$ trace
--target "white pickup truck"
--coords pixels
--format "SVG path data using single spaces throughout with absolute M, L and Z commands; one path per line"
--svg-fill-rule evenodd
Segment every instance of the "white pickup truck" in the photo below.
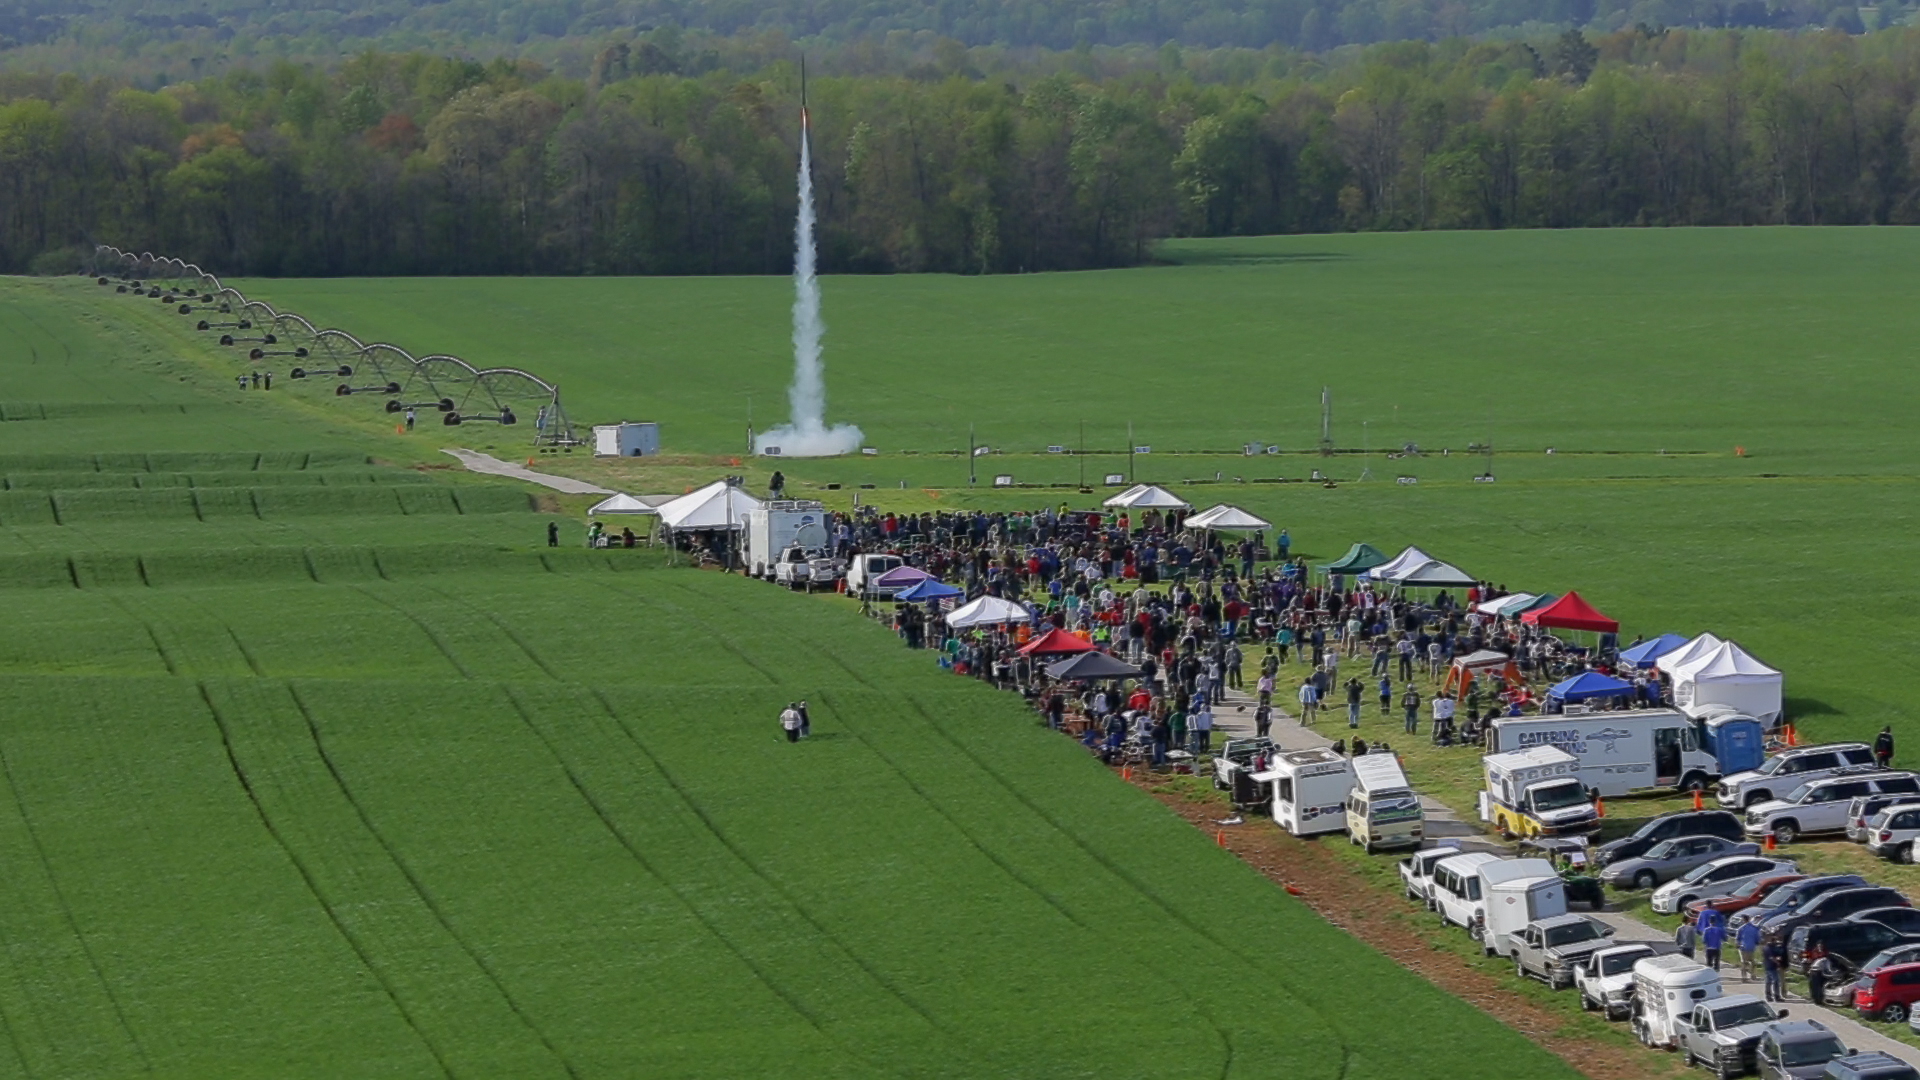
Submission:
M 1251 738 L 1227 739 L 1214 759 L 1214 784 L 1217 789 L 1231 791 L 1235 789 L 1235 774 L 1250 767 L 1255 757 L 1270 759 L 1278 752 L 1271 738 Z
M 806 589 L 809 593 L 817 586 L 831 590 L 841 571 L 838 561 L 818 551 L 810 551 L 795 544 L 780 553 L 773 565 L 773 581 L 792 589 Z

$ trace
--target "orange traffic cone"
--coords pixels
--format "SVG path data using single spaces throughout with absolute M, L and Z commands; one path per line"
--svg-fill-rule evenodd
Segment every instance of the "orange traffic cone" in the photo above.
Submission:
M 529 456 L 526 461 L 526 465 L 530 467 L 534 465 L 534 457 Z
M 1768 832 L 1764 838 L 1763 849 L 1769 851 L 1776 850 L 1776 841 L 1772 832 Z
M 1604 818 L 1606 813 L 1604 803 L 1604 799 L 1596 795 L 1595 802 L 1596 817 Z
M 396 424 L 396 434 L 404 434 L 404 425 Z
M 1123 765 L 1121 772 L 1121 776 L 1123 780 L 1131 780 L 1131 771 L 1130 766 Z
M 1224 849 L 1227 846 L 1225 841 L 1224 830 L 1216 830 L 1216 845 Z
M 1792 723 L 1785 726 L 1786 745 L 1790 747 L 1797 746 L 1797 734 Z
M 1303 895 L 1303 891 L 1297 887 L 1291 884 L 1283 885 L 1284 890 L 1289 894 L 1297 897 Z
M 1703 801 L 1701 792 L 1696 790 L 1692 793 L 1693 797 L 1693 810 L 1697 812 L 1703 810 Z

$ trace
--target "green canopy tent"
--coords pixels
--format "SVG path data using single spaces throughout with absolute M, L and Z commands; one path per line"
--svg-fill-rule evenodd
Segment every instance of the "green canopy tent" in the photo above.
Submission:
M 1358 575 L 1390 561 L 1388 557 L 1367 543 L 1355 543 L 1342 557 L 1331 563 L 1322 565 L 1319 569 L 1324 574 Z

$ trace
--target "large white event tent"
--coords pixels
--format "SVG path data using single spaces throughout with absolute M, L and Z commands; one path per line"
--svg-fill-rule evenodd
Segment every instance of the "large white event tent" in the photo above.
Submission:
M 1367 576 L 1376 581 L 1389 581 L 1436 560 L 1416 547 L 1409 546 L 1391 560 L 1367 571 Z
M 1164 488 L 1148 484 L 1137 484 L 1106 500 L 1101 504 L 1107 508 L 1130 509 L 1184 510 L 1192 508 L 1189 504 Z
M 945 616 L 945 621 L 955 629 L 963 629 L 975 626 L 1030 622 L 1030 616 L 1026 609 L 1018 604 L 994 596 L 983 596 L 957 608 Z
M 1271 529 L 1271 523 L 1239 508 L 1226 504 L 1220 504 L 1185 518 L 1186 527 L 1220 531 L 1249 531 Z
M 1710 632 L 1704 632 L 1683 645 L 1659 657 L 1655 662 L 1655 667 L 1671 676 L 1676 676 L 1678 669 L 1706 655 L 1723 644 L 1723 640 Z
M 1773 724 L 1781 716 L 1783 697 L 1783 675 L 1729 640 L 1674 672 L 1674 703 L 1694 716 L 1710 706 L 1725 706 L 1750 715 L 1767 725 Z
M 750 511 L 760 508 L 760 501 L 724 481 L 717 481 L 656 507 L 663 528 L 674 531 L 721 530 L 743 530 Z

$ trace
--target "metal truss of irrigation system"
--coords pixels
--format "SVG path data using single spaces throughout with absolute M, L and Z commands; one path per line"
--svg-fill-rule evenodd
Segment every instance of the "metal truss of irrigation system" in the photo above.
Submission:
M 514 406 L 535 411 L 535 446 L 579 446 L 562 405 L 558 387 L 518 367 L 477 368 L 455 355 L 435 354 L 417 358 L 401 347 L 383 342 L 365 343 L 344 330 L 318 328 L 297 313 L 278 311 L 264 301 L 252 300 L 195 264 L 143 252 L 137 255 L 109 245 L 96 246 L 91 274 L 101 286 L 114 284 L 113 275 L 119 276 L 118 291 L 159 300 L 185 316 L 202 315 L 195 327 L 202 332 L 218 332 L 220 346 L 246 347 L 249 361 L 285 356 L 295 363 L 288 376 L 303 381 L 337 378 L 334 395 L 345 398 L 369 393 L 385 398 L 384 412 L 398 415 L 412 409 L 438 411 L 445 426 L 484 421 L 511 427 L 521 420 Z M 307 345 L 291 340 L 303 334 Z

